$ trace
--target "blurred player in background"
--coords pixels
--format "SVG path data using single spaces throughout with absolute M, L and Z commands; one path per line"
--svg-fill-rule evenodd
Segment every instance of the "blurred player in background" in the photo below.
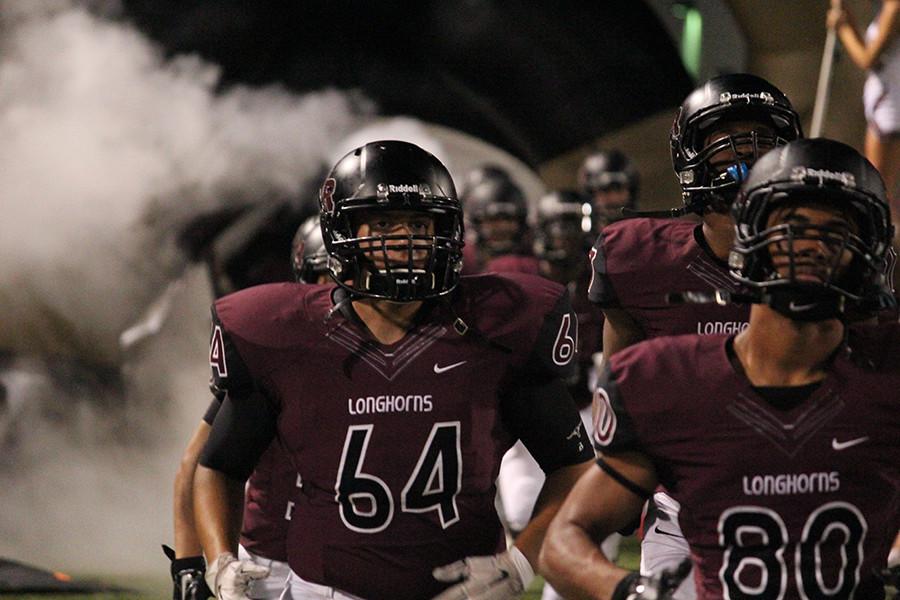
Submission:
M 670 137 L 673 165 L 682 189 L 683 208 L 651 214 L 674 215 L 692 213 L 701 217 L 701 222 L 674 219 L 634 218 L 613 223 L 602 230 L 590 254 L 594 272 L 589 289 L 590 299 L 604 310 L 603 349 L 606 358 L 639 341 L 660 336 L 691 333 L 708 334 L 737 332 L 746 327 L 750 310 L 746 305 L 676 304 L 667 302 L 666 293 L 723 289 L 735 292 L 740 290 L 729 274 L 727 261 L 734 237 L 733 221 L 729 211 L 740 185 L 757 159 L 771 149 L 802 136 L 799 117 L 784 94 L 769 82 L 750 74 L 731 74 L 716 77 L 701 85 L 684 100 L 673 124 Z M 678 504 L 660 491 L 643 524 L 642 572 L 656 572 L 677 566 L 689 550 L 677 524 Z M 685 584 L 677 598 L 692 598 L 693 590 Z
M 577 321 L 563 287 L 538 277 L 515 273 L 459 278 L 463 234 L 462 213 L 449 172 L 434 156 L 407 142 L 385 141 L 369 143 L 343 156 L 324 181 L 320 193 L 322 228 L 332 274 L 340 286 L 261 285 L 220 299 L 214 306 L 211 352 L 214 386 L 226 393 L 197 468 L 194 490 L 198 531 L 209 563 L 205 580 L 223 599 L 244 598 L 249 582 L 263 575 L 258 566 L 235 557 L 234 516 L 244 481 L 274 438 L 283 445 L 302 477 L 288 530 L 287 549 L 292 597 L 392 599 L 515 598 L 527 588 L 546 527 L 574 481 L 589 467 L 593 453 L 576 409 L 562 381 L 576 364 Z M 548 475 L 532 519 L 509 549 L 493 504 L 500 458 L 516 439 L 522 439 Z
M 639 174 L 631 160 L 619 150 L 614 149 L 607 151 L 599 151 L 589 154 L 584 160 L 577 174 L 578 185 L 590 207 L 594 233 L 599 234 L 602 228 L 611 223 L 623 218 L 623 209 L 632 209 L 636 206 L 640 181 Z
M 239 557 L 270 570 L 266 578 L 252 582 L 247 594 L 250 598 L 272 600 L 281 597 L 289 572 L 285 543 L 287 524 L 293 507 L 292 496 L 302 481 L 281 447 L 276 440 L 263 456 L 248 480 L 244 500 L 239 552 Z M 175 587 L 173 600 L 197 600 L 213 596 L 204 580 L 205 564 L 195 527 L 192 488 L 200 453 L 208 438 L 211 427 L 224 396 L 219 392 L 196 429 L 184 453 L 175 479 L 174 510 L 175 549 L 167 552 L 172 560 L 171 573 Z M 291 244 L 289 264 L 298 283 L 323 284 L 330 281 L 324 244 L 317 214 L 302 222 L 297 229 Z
M 587 256 L 592 237 L 591 208 L 582 195 L 570 190 L 560 190 L 547 193 L 539 199 L 536 210 L 535 255 L 539 261 L 541 275 L 567 287 L 573 299 L 573 307 L 579 320 L 578 354 L 578 370 L 568 383 L 569 390 L 575 400 L 589 434 L 592 427 L 591 411 L 592 383 L 596 381 L 594 373 L 594 359 L 602 352 L 602 332 L 603 318 L 601 310 L 589 301 L 587 292 L 591 274 L 591 266 Z M 603 553 L 615 562 L 621 537 L 614 533 L 602 543 Z M 542 595 L 543 600 L 555 600 L 561 598 L 549 584 L 545 584 Z M 504 507 L 512 503 L 504 497 Z M 527 502 L 527 498 L 520 497 L 517 502 Z M 501 469 L 501 480 L 506 474 Z
M 476 264 L 470 269 L 466 263 L 466 272 L 519 272 L 533 274 L 538 274 L 537 260 L 531 255 L 531 238 L 527 222 L 528 216 L 528 202 L 521 188 L 504 169 L 490 164 L 472 170 L 465 176 L 460 196 L 472 234 L 470 238 Z
M 738 334 L 665 337 L 637 344 L 612 357 L 598 393 L 599 414 L 594 439 L 603 457 L 578 483 L 550 528 L 541 556 L 546 578 L 572 598 L 654 599 L 666 597 L 688 569 L 639 575 L 615 567 L 598 552 L 593 540 L 630 522 L 659 481 L 681 502 L 680 524 L 692 551 L 697 596 L 703 600 L 727 598 L 884 598 L 886 558 L 900 518 L 900 413 L 897 409 L 897 391 L 900 387 L 900 323 L 850 326 L 845 321 L 892 297 L 883 272 L 893 233 L 884 185 L 876 169 L 849 146 L 826 139 L 798 140 L 768 153 L 752 170 L 734 207 L 737 230 L 733 262 L 735 276 L 754 298 L 749 327 Z

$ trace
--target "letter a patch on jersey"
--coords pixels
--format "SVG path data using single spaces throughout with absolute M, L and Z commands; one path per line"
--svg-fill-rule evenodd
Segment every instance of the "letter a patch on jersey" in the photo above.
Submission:
M 218 378 L 227 378 L 228 374 L 225 353 L 225 348 L 221 326 L 216 325 L 213 331 L 210 346 L 209 362 L 211 367 L 215 372 Z

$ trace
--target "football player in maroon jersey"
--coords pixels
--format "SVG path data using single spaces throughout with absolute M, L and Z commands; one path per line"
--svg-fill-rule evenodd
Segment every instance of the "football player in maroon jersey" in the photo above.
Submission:
M 249 594 L 256 599 L 278 599 L 289 573 L 284 539 L 292 507 L 291 497 L 300 479 L 277 443 L 273 443 L 248 480 L 242 521 L 239 556 L 269 569 L 268 578 L 254 582 Z M 212 595 L 203 578 L 205 565 L 194 523 L 192 487 L 200 453 L 208 438 L 210 429 L 225 394 L 219 394 L 211 404 L 184 451 L 175 480 L 174 511 L 175 549 L 165 549 L 172 561 L 171 572 L 174 584 L 173 600 L 202 600 Z M 327 258 L 318 218 L 315 214 L 299 226 L 292 242 L 290 264 L 297 282 L 311 284 L 329 282 Z
M 826 139 L 799 140 L 771 151 L 757 162 L 733 207 L 737 233 L 731 257 L 733 276 L 749 290 L 753 300 L 749 328 L 735 335 L 663 337 L 637 344 L 612 357 L 600 384 L 594 441 L 602 456 L 576 486 L 551 526 L 541 556 L 546 577 L 570 598 L 645 599 L 667 597 L 676 582 L 667 574 L 649 576 L 623 571 L 604 558 L 593 541 L 630 521 L 659 482 L 681 503 L 680 523 L 690 545 L 697 596 L 703 600 L 727 598 L 883 598 L 885 585 L 880 576 L 900 519 L 900 323 L 848 325 L 894 301 L 884 270 L 893 234 L 884 184 L 875 168 L 849 146 Z
M 465 274 L 480 272 L 519 272 L 531 274 L 538 274 L 537 259 L 531 254 L 530 235 L 527 224 L 528 203 L 523 191 L 506 170 L 494 165 L 485 165 L 469 171 L 465 176 L 460 195 L 466 217 L 473 233 L 471 251 L 467 251 Z M 469 266 L 470 258 L 475 264 Z
M 638 341 L 665 335 L 692 333 L 705 334 L 736 332 L 747 326 L 749 309 L 746 305 L 682 304 L 668 303 L 665 295 L 687 291 L 725 289 L 736 293 L 738 286 L 728 275 L 727 257 L 734 236 L 733 222 L 728 211 L 740 184 L 755 161 L 772 148 L 802 136 L 799 117 L 784 94 L 769 82 L 750 74 L 730 74 L 713 78 L 686 97 L 673 124 L 670 141 L 673 165 L 682 187 L 683 208 L 661 214 L 695 213 L 702 221 L 666 218 L 632 218 L 604 227 L 591 252 L 593 273 L 588 296 L 604 310 L 603 351 L 607 357 Z M 680 534 L 677 517 L 678 506 L 660 490 L 649 507 L 644 522 L 642 544 L 642 569 L 651 572 L 678 565 L 688 553 L 687 543 Z M 676 595 L 679 600 L 689 600 L 694 597 L 688 585 Z
M 640 179 L 639 174 L 632 161 L 619 149 L 597 151 L 586 156 L 577 174 L 577 181 L 589 207 L 594 235 L 599 234 L 603 227 L 623 218 L 622 208 L 634 209 L 637 201 Z
M 195 474 L 195 515 L 208 565 L 206 580 L 221 598 L 244 598 L 249 581 L 259 576 L 254 566 L 235 557 L 234 514 L 244 481 L 273 439 L 279 442 L 304 480 L 296 496 L 286 541 L 292 597 L 389 599 L 514 598 L 528 585 L 546 527 L 576 478 L 589 467 L 593 452 L 577 411 L 562 381 L 575 368 L 577 325 L 565 288 L 538 277 L 517 273 L 459 278 L 463 231 L 461 208 L 448 170 L 433 156 L 406 141 L 371 142 L 347 154 L 334 167 L 319 191 L 322 229 L 335 286 L 266 285 L 235 293 L 214 303 L 210 359 L 215 387 L 226 393 Z M 502 454 L 520 438 L 548 476 L 530 523 L 508 549 L 494 506 L 496 478 Z
M 588 299 L 587 290 L 591 275 L 591 266 L 584 255 L 594 237 L 590 234 L 592 222 L 591 217 L 597 215 L 583 197 L 574 191 L 558 190 L 543 195 L 537 203 L 534 254 L 540 260 L 541 275 L 568 287 L 573 300 L 573 306 L 579 321 L 578 356 L 578 372 L 567 384 L 589 433 L 592 427 L 591 404 L 593 386 L 596 382 L 595 359 L 600 356 L 603 317 L 600 309 Z M 601 544 L 605 555 L 612 560 L 617 559 L 621 536 L 614 533 Z M 511 501 L 503 495 L 501 486 L 501 495 L 505 512 L 509 504 L 522 503 L 529 508 L 533 506 L 535 494 L 521 495 Z M 562 599 L 550 585 L 545 583 L 542 593 L 542 600 L 557 600 Z M 594 171 L 594 181 L 598 188 L 604 183 L 601 174 Z M 605 164 L 594 161 L 590 164 L 598 169 Z M 501 468 L 499 486 L 505 474 Z M 612 195 L 621 190 L 609 190 Z

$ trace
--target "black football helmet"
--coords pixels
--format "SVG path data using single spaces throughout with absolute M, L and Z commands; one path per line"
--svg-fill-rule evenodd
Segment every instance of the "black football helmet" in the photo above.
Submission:
M 414 144 L 402 141 L 376 141 L 357 148 L 340 159 L 325 179 L 319 194 L 321 228 L 332 276 L 337 283 L 355 295 L 402 301 L 422 300 L 447 295 L 457 285 L 462 264 L 463 228 L 462 211 L 451 176 L 445 166 L 434 156 Z M 434 234 L 402 234 L 358 236 L 361 215 L 381 211 L 418 212 L 434 221 Z M 401 263 L 388 260 L 388 253 L 405 252 L 407 259 Z M 383 258 L 380 268 L 370 257 L 378 252 Z M 413 256 L 427 253 L 424 264 Z
M 596 230 L 609 223 L 623 218 L 622 208 L 631 209 L 635 206 L 639 189 L 640 177 L 631 160 L 620 151 L 614 150 L 593 152 L 585 158 L 577 173 L 578 185 L 581 191 L 590 201 Z M 627 198 L 621 203 L 604 207 L 597 205 L 594 201 L 595 194 L 621 191 L 627 191 Z
M 762 301 L 793 320 L 813 321 L 838 317 L 848 319 L 869 316 L 875 311 L 896 305 L 888 277 L 893 231 L 884 183 L 876 169 L 854 149 L 842 143 L 821 138 L 796 141 L 768 153 L 756 163 L 733 206 L 733 213 L 736 223 L 736 239 L 729 260 L 733 276 L 748 287 L 759 291 Z M 839 209 L 851 226 L 827 225 L 804 225 L 802 220 L 769 225 L 767 221 L 772 210 L 778 206 L 825 206 Z M 778 256 L 787 261 L 788 274 L 782 261 L 780 274 L 773 261 L 771 247 L 778 244 Z M 797 276 L 804 270 L 815 269 L 816 277 Z M 840 266 L 841 259 L 848 254 L 852 257 L 850 265 Z M 813 249 L 808 241 L 816 241 L 815 248 L 829 248 L 829 253 Z
M 517 252 L 521 248 L 527 227 L 528 206 L 524 193 L 504 169 L 493 165 L 486 165 L 472 170 L 465 176 L 461 197 L 466 216 L 475 234 L 475 238 L 478 249 L 490 257 Z M 493 234 L 486 222 L 497 219 L 510 221 L 515 224 L 515 230 L 509 235 L 499 236 Z
M 291 258 L 291 264 L 295 279 L 298 283 L 315 283 L 320 275 L 329 272 L 328 265 L 328 255 L 326 251 L 320 224 L 320 216 L 316 214 L 304 220 L 298 228 L 292 241 Z
M 537 225 L 534 246 L 534 253 L 537 258 L 553 263 L 561 263 L 583 258 L 584 247 L 591 225 L 590 218 L 591 210 L 584 198 L 574 191 L 561 190 L 548 193 L 541 197 L 537 203 L 536 218 Z
M 711 79 L 691 93 L 684 101 L 674 121 L 670 136 L 670 144 L 673 167 L 682 189 L 683 211 L 701 214 L 710 210 L 723 211 L 729 209 L 752 164 L 766 151 L 803 136 L 799 117 L 785 94 L 766 80 L 750 74 L 727 74 Z M 729 123 L 745 121 L 756 122 L 766 125 L 771 131 L 751 131 L 724 136 L 708 144 L 707 137 Z M 737 159 L 726 165 L 713 165 L 709 159 L 729 149 Z

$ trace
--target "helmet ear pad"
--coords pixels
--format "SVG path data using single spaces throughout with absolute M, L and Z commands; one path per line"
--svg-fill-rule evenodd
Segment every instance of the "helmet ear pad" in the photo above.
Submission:
M 323 182 L 319 197 L 321 228 L 331 274 L 338 284 L 356 295 L 402 301 L 414 301 L 447 295 L 457 286 L 462 265 L 463 223 L 461 206 L 449 171 L 437 158 L 414 144 L 400 141 L 379 141 L 369 143 L 350 152 L 339 160 Z M 383 213 L 386 217 L 400 213 L 426 216 L 433 225 L 432 231 L 359 235 L 362 216 Z M 405 258 L 397 260 L 397 254 L 403 254 Z

